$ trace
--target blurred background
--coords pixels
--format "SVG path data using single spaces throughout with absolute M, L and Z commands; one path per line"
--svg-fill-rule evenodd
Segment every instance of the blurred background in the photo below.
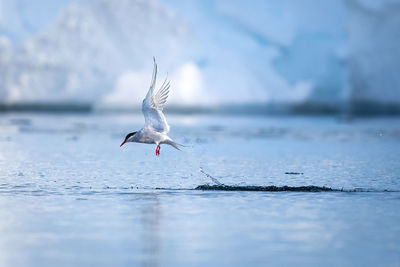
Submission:
M 155 56 L 159 65 L 159 81 L 169 73 L 172 85 L 168 108 L 172 110 L 200 110 L 258 112 L 387 114 L 400 113 L 400 0 L 304 0 L 300 1 L 288 0 L 279 1 L 267 0 L 242 1 L 238 0 L 122 0 L 118 1 L 108 0 L 0 0 L 0 110 L 64 109 L 93 110 L 139 109 L 150 82 L 152 70 L 152 57 Z
M 0 266 L 59 266 L 265 266 L 266 261 L 269 266 L 400 266 L 400 115 L 400 106 L 400 0 L 68 0 L 0 0 Z M 149 87 L 153 68 L 153 55 L 159 65 L 158 88 L 167 75 L 172 82 L 166 109 L 172 140 L 185 146 L 179 151 L 163 144 L 160 157 L 155 156 L 155 145 L 132 143 L 119 147 L 126 135 L 143 127 L 141 104 Z M 267 192 L 262 190 L 288 190 L 288 186 L 297 191 Z M 315 192 L 315 186 L 329 191 Z

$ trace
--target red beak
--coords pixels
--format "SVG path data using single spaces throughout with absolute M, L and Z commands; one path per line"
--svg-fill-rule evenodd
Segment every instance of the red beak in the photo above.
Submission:
M 124 140 L 122 144 L 121 143 L 120 147 L 124 145 L 126 142 L 126 140 Z

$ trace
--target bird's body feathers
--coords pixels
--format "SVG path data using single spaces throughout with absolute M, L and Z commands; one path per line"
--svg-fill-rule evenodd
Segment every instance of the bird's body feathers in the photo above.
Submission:
M 179 145 L 172 140 L 167 134 L 171 130 L 163 113 L 163 109 L 168 96 L 170 85 L 166 78 L 159 90 L 155 94 L 154 92 L 157 76 L 157 65 L 153 57 L 154 65 L 152 78 L 150 86 L 145 98 L 142 103 L 142 112 L 145 119 L 145 123 L 143 128 L 125 139 L 121 146 L 126 142 L 134 142 L 152 144 L 157 144 L 156 155 L 159 155 L 160 144 L 168 144 L 179 150 Z

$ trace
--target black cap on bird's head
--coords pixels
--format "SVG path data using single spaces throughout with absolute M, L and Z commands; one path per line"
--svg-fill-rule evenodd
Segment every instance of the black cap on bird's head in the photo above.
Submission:
M 129 138 L 135 134 L 136 134 L 136 130 L 135 132 L 128 133 L 124 140 L 120 146 L 120 147 L 126 143 Z

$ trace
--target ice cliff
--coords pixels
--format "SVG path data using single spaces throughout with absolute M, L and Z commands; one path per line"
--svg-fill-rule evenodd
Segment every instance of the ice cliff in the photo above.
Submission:
M 279 1 L 203 0 L 180 1 L 176 0 L 127 0 L 115 1 L 109 0 L 61 1 L 39 0 L 34 4 L 28 0 L 0 1 L 0 104 L 25 103 L 85 103 L 102 107 L 138 107 L 148 87 L 152 68 L 152 55 L 156 56 L 160 67 L 159 79 L 163 79 L 167 71 L 172 82 L 170 104 L 188 106 L 210 106 L 222 104 L 275 104 L 331 106 L 339 109 L 343 106 L 363 104 L 400 105 L 400 77 L 398 73 L 400 58 L 400 0 L 352 0 L 330 1 L 306 0 L 302 1 L 286 0 Z
M 400 105 L 400 1 L 366 1 L 364 5 L 357 1 L 348 1 L 349 16 L 348 20 L 349 42 L 349 62 L 350 78 L 352 90 L 351 95 L 351 100 L 357 104 L 368 104 L 375 103 L 379 105 Z

